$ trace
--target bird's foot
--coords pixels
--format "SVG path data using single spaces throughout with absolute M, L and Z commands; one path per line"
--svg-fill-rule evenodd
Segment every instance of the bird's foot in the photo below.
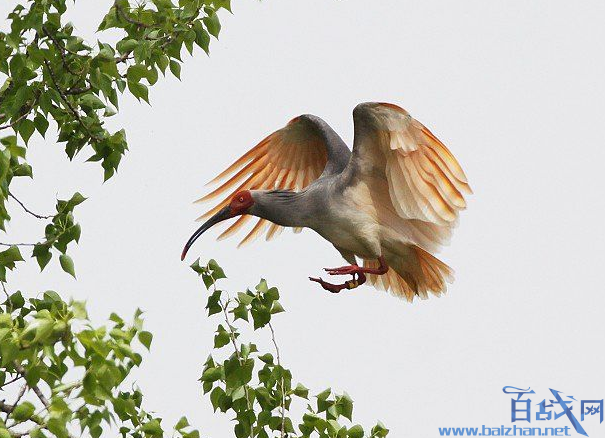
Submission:
M 324 289 L 332 293 L 338 293 L 344 289 L 353 289 L 359 286 L 360 283 L 354 279 L 341 284 L 334 284 L 327 282 L 320 278 L 309 277 L 309 280 L 319 283 L 322 287 Z
M 378 258 L 379 266 L 375 268 L 363 267 L 356 265 L 352 265 L 344 266 L 336 268 L 323 268 L 329 275 L 356 275 L 361 278 L 362 277 L 364 278 L 362 282 L 366 280 L 364 274 L 384 275 L 389 269 L 383 256 Z
M 364 272 L 362 268 L 356 265 L 348 265 L 350 266 L 346 266 L 334 268 L 324 268 L 325 271 L 330 275 L 351 275 L 360 274 Z
M 319 283 L 324 289 L 329 291 L 332 293 L 339 293 L 341 290 L 346 289 L 350 290 L 358 287 L 366 282 L 366 276 L 362 273 L 356 274 L 358 275 L 353 274 L 352 280 L 346 282 L 341 284 L 334 284 L 327 282 L 320 278 L 309 277 L 310 280 Z

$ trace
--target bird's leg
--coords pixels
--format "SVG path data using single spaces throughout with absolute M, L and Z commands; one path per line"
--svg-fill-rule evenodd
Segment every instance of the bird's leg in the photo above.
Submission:
M 334 284 L 327 282 L 320 278 L 309 277 L 310 281 L 318 282 L 324 289 L 329 291 L 333 293 L 339 293 L 341 290 L 346 289 L 350 290 L 358 287 L 366 282 L 366 275 L 362 272 L 353 274 L 352 273 L 353 279 L 344 283 L 340 284 Z
M 383 256 L 378 257 L 379 264 L 378 268 L 371 268 L 361 267 L 357 265 L 352 265 L 335 268 L 326 268 L 324 269 L 328 274 L 333 275 L 339 275 L 370 274 L 381 275 L 386 274 L 389 268 Z

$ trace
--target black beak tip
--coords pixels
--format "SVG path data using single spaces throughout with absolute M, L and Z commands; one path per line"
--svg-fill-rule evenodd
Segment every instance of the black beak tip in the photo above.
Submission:
M 185 259 L 188 249 L 189 248 L 185 247 L 182 252 L 181 257 L 181 261 L 183 261 Z

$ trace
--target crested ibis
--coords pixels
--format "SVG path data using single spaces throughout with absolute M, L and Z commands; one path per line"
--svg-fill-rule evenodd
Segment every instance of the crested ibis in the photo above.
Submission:
M 403 109 L 391 103 L 361 103 L 353 110 L 354 138 L 352 151 L 326 122 L 314 115 L 302 115 L 293 119 L 284 127 L 271 134 L 243 155 L 210 182 L 223 184 L 196 202 L 203 202 L 230 192 L 224 199 L 197 220 L 207 219 L 185 244 L 181 260 L 197 238 L 216 223 L 239 216 L 218 238 L 224 238 L 237 232 L 253 216 L 260 218 L 239 244 L 245 244 L 265 232 L 267 241 L 278 234 L 286 227 L 312 229 L 334 246 L 350 265 L 324 269 L 330 275 L 351 275 L 352 279 L 340 284 L 331 283 L 319 278 L 308 277 L 330 292 L 337 293 L 344 289 L 353 289 L 366 282 L 410 301 L 416 296 L 427 298 L 429 293 L 439 296 L 446 291 L 446 284 L 453 281 L 453 269 L 432 254 L 448 241 L 461 211 L 467 206 L 464 195 L 472 193 L 465 174 L 455 157 L 435 135 Z M 357 262 L 357 257 L 363 261 L 361 267 Z

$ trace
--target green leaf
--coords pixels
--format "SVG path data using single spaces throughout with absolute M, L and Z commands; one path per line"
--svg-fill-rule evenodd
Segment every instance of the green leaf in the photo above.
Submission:
M 52 258 L 52 254 L 48 245 L 42 244 L 36 244 L 33 251 L 31 256 L 35 257 L 40 267 L 41 271 L 45 268 L 51 259 Z
M 246 305 L 250 305 L 254 299 L 254 296 L 252 296 L 246 293 L 240 292 L 238 294 L 238 301 L 243 304 Z
M 205 382 L 213 382 L 221 378 L 222 374 L 222 372 L 221 368 L 209 368 L 203 371 L 200 381 Z
M 214 340 L 214 348 L 221 348 L 226 345 L 230 342 L 230 334 L 226 331 L 222 325 L 220 325 L 215 335 Z
M 34 124 L 39 133 L 44 137 L 47 130 L 49 126 L 49 123 L 47 119 L 43 115 L 38 113 L 34 119 Z
M 60 264 L 63 270 L 67 273 L 71 275 L 75 278 L 76 278 L 74 265 L 73 261 L 69 255 L 65 254 L 61 254 L 59 258 Z
M 149 434 L 153 436 L 161 436 L 163 433 L 163 431 L 158 420 L 156 419 L 152 419 L 152 420 L 145 423 L 141 429 L 143 432 Z
M 105 104 L 101 99 L 95 95 L 91 93 L 92 94 L 87 94 L 80 98 L 80 103 L 82 107 L 93 109 L 95 110 L 100 109 L 104 109 L 106 105 Z
M 171 60 L 169 64 L 170 71 L 171 71 L 173 75 L 179 79 L 180 79 L 181 70 L 181 66 L 177 61 L 173 60 Z
M 138 41 L 134 39 L 124 39 L 126 40 L 122 40 L 117 43 L 116 47 L 120 53 L 128 53 L 134 50 L 138 45 Z
M 254 359 L 245 360 L 241 365 L 236 356 L 224 362 L 225 384 L 227 389 L 234 389 L 245 384 L 249 383 L 252 377 L 252 373 L 254 366 Z
M 321 400 L 326 400 L 331 394 L 331 388 L 328 388 L 326 389 L 318 394 L 317 394 L 316 398 L 320 399 Z
M 232 400 L 235 401 L 237 400 L 245 397 L 245 385 L 244 385 L 235 389 L 231 395 Z
M 153 339 L 153 334 L 147 331 L 142 331 L 138 333 L 138 337 L 139 341 L 149 350 Z
M 179 419 L 179 420 L 176 424 L 174 428 L 175 428 L 175 430 L 179 431 L 189 426 L 190 425 L 186 417 L 184 416 Z
M 205 266 L 201 266 L 200 264 L 200 260 L 198 257 L 190 266 L 192 270 L 193 270 L 200 275 L 206 273 L 207 270 Z
M 281 304 L 277 301 L 274 301 L 271 309 L 271 313 L 274 314 L 280 313 L 285 311 Z
M 9 303 L 10 301 L 12 307 L 15 308 L 21 308 L 25 305 L 25 300 L 22 295 L 20 291 L 17 291 L 9 297 Z
M 383 438 L 386 437 L 389 432 L 389 431 L 380 421 L 372 428 L 371 433 L 371 437 Z
M 35 125 L 34 122 L 28 119 L 25 119 L 20 122 L 19 127 L 19 133 L 25 142 L 27 144 L 35 129 Z
M 207 31 L 217 39 L 221 28 L 220 22 L 218 16 L 213 12 L 211 12 L 208 16 L 203 18 L 204 24 L 205 24 L 207 29 L 209 30 Z
M 82 320 L 84 320 L 88 318 L 88 316 L 85 305 L 85 302 L 79 301 L 72 301 L 71 304 L 72 312 L 74 316 L 74 318 Z
M 236 320 L 241 319 L 247 321 L 248 321 L 248 310 L 246 306 L 244 304 L 240 303 L 238 306 L 231 311 L 234 316 L 235 321 Z
M 126 83 L 128 84 L 128 88 L 133 95 L 134 96 L 138 99 L 142 99 L 146 102 L 149 103 L 148 92 L 148 87 L 143 84 L 135 82 L 129 81 Z
M 10 248 L 4 251 L 0 252 L 0 265 L 9 266 L 14 266 L 14 263 L 18 261 L 23 261 L 23 259 L 19 249 L 17 246 L 11 246 Z
M 35 410 L 35 406 L 29 401 L 25 401 L 14 408 L 13 413 L 12 411 L 11 416 L 15 421 L 22 422 L 28 420 L 33 415 Z
M 298 383 L 296 387 L 294 388 L 293 393 L 297 396 L 303 398 L 308 399 L 309 390 L 303 385 L 299 383 Z
M 263 327 L 270 322 L 271 318 L 271 314 L 268 308 L 262 304 L 258 304 L 253 306 L 250 313 L 251 313 L 253 320 L 253 326 L 255 330 Z
M 272 354 L 270 353 L 266 353 L 258 357 L 258 359 L 267 364 L 272 365 L 274 361 L 274 358 Z
M 221 399 L 225 396 L 225 392 L 224 391 L 221 387 L 217 386 L 217 387 L 213 389 L 210 395 L 210 398 L 213 409 L 215 411 L 220 407 L 220 403 Z
M 208 262 L 208 266 L 211 271 L 212 271 L 212 275 L 215 280 L 227 278 L 223 270 L 214 259 L 212 259 Z
M 358 425 L 355 425 L 348 429 L 347 436 L 349 438 L 363 438 L 364 434 L 364 431 L 362 426 Z
M 336 401 L 336 405 L 338 413 L 346 418 L 351 421 L 352 420 L 353 402 L 349 395 L 345 392 L 342 396 L 338 397 Z
M 268 289 L 265 294 L 267 299 L 271 301 L 273 301 L 279 299 L 279 292 L 277 288 L 273 287 L 269 289 Z

